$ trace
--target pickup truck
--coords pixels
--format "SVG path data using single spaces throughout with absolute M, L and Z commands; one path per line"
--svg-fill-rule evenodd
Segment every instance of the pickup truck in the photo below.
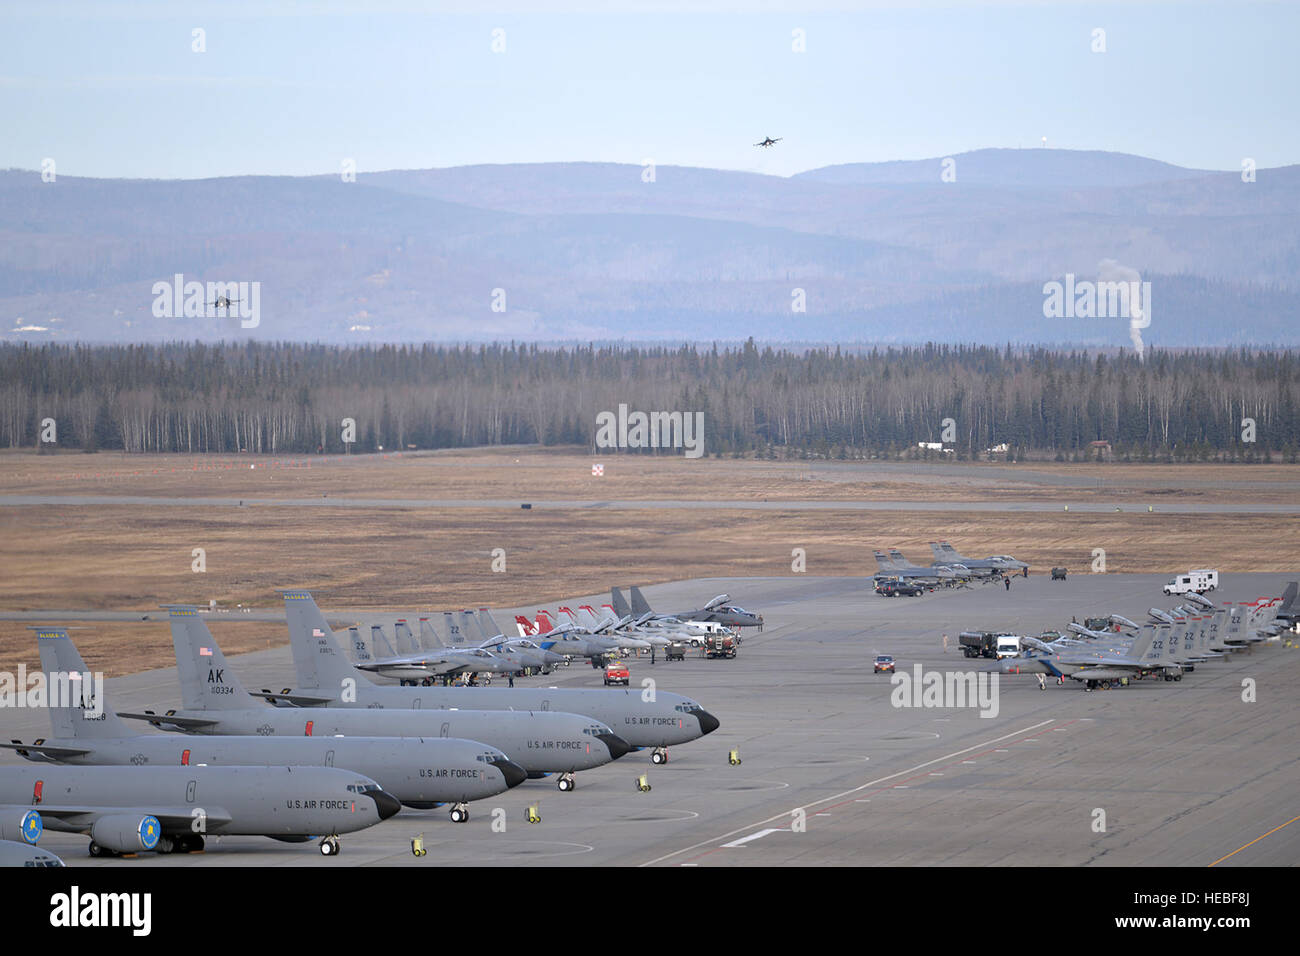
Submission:
M 623 663 L 619 661 L 611 661 L 606 665 L 604 681 L 605 685 L 616 684 L 629 685 L 630 679 L 630 673 L 628 667 Z

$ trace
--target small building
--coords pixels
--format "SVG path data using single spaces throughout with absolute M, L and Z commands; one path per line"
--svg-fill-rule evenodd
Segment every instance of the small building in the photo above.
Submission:
M 1112 454 L 1112 449 L 1109 441 L 1101 440 L 1091 442 L 1089 446 L 1089 458 L 1096 460 L 1102 460 L 1106 461 L 1111 460 Z

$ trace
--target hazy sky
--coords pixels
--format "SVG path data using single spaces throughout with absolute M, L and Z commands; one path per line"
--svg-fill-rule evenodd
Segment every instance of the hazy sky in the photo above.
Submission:
M 49 156 L 63 175 L 189 178 L 221 175 L 335 173 L 347 157 L 362 171 L 485 163 L 588 160 L 691 165 L 787 174 L 834 163 L 934 157 L 986 146 L 1049 146 L 1126 151 L 1196 168 L 1239 169 L 1243 156 L 1263 167 L 1300 163 L 1299 3 L 938 3 L 618 2 L 582 4 L 298 3 L 61 2 L 8 2 L 0 10 L 0 167 L 35 169 Z M 772 151 L 751 147 L 766 135 L 785 139 Z M 205 30 L 206 53 L 192 52 L 194 28 Z M 1105 53 L 1092 53 L 1094 28 L 1105 30 Z M 794 30 L 804 30 L 806 53 L 792 52 Z M 491 50 L 496 29 L 504 31 L 505 52 Z

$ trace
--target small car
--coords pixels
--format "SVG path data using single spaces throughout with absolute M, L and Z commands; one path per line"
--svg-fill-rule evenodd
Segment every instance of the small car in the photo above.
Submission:
M 1067 568 L 1063 567 L 1053 567 L 1051 570 L 1051 580 L 1066 580 L 1067 574 Z
M 895 670 L 895 662 L 891 655 L 879 655 L 875 657 L 873 673 L 879 673 L 883 671 L 887 671 L 893 673 Z
M 621 684 L 625 686 L 629 685 L 630 681 L 630 673 L 628 668 L 622 661 L 612 661 L 607 664 L 605 671 L 604 682 L 606 686 L 613 684 Z
M 686 645 L 680 641 L 673 641 L 666 649 L 665 653 L 666 659 L 670 661 L 677 660 L 685 660 Z

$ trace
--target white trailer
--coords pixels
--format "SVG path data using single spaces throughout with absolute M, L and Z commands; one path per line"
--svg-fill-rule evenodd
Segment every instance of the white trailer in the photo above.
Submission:
M 1166 595 L 1172 595 L 1185 594 L 1191 592 L 1202 594 L 1216 589 L 1218 585 L 1218 571 L 1213 569 L 1197 569 L 1177 576 L 1164 586 L 1163 591 Z

